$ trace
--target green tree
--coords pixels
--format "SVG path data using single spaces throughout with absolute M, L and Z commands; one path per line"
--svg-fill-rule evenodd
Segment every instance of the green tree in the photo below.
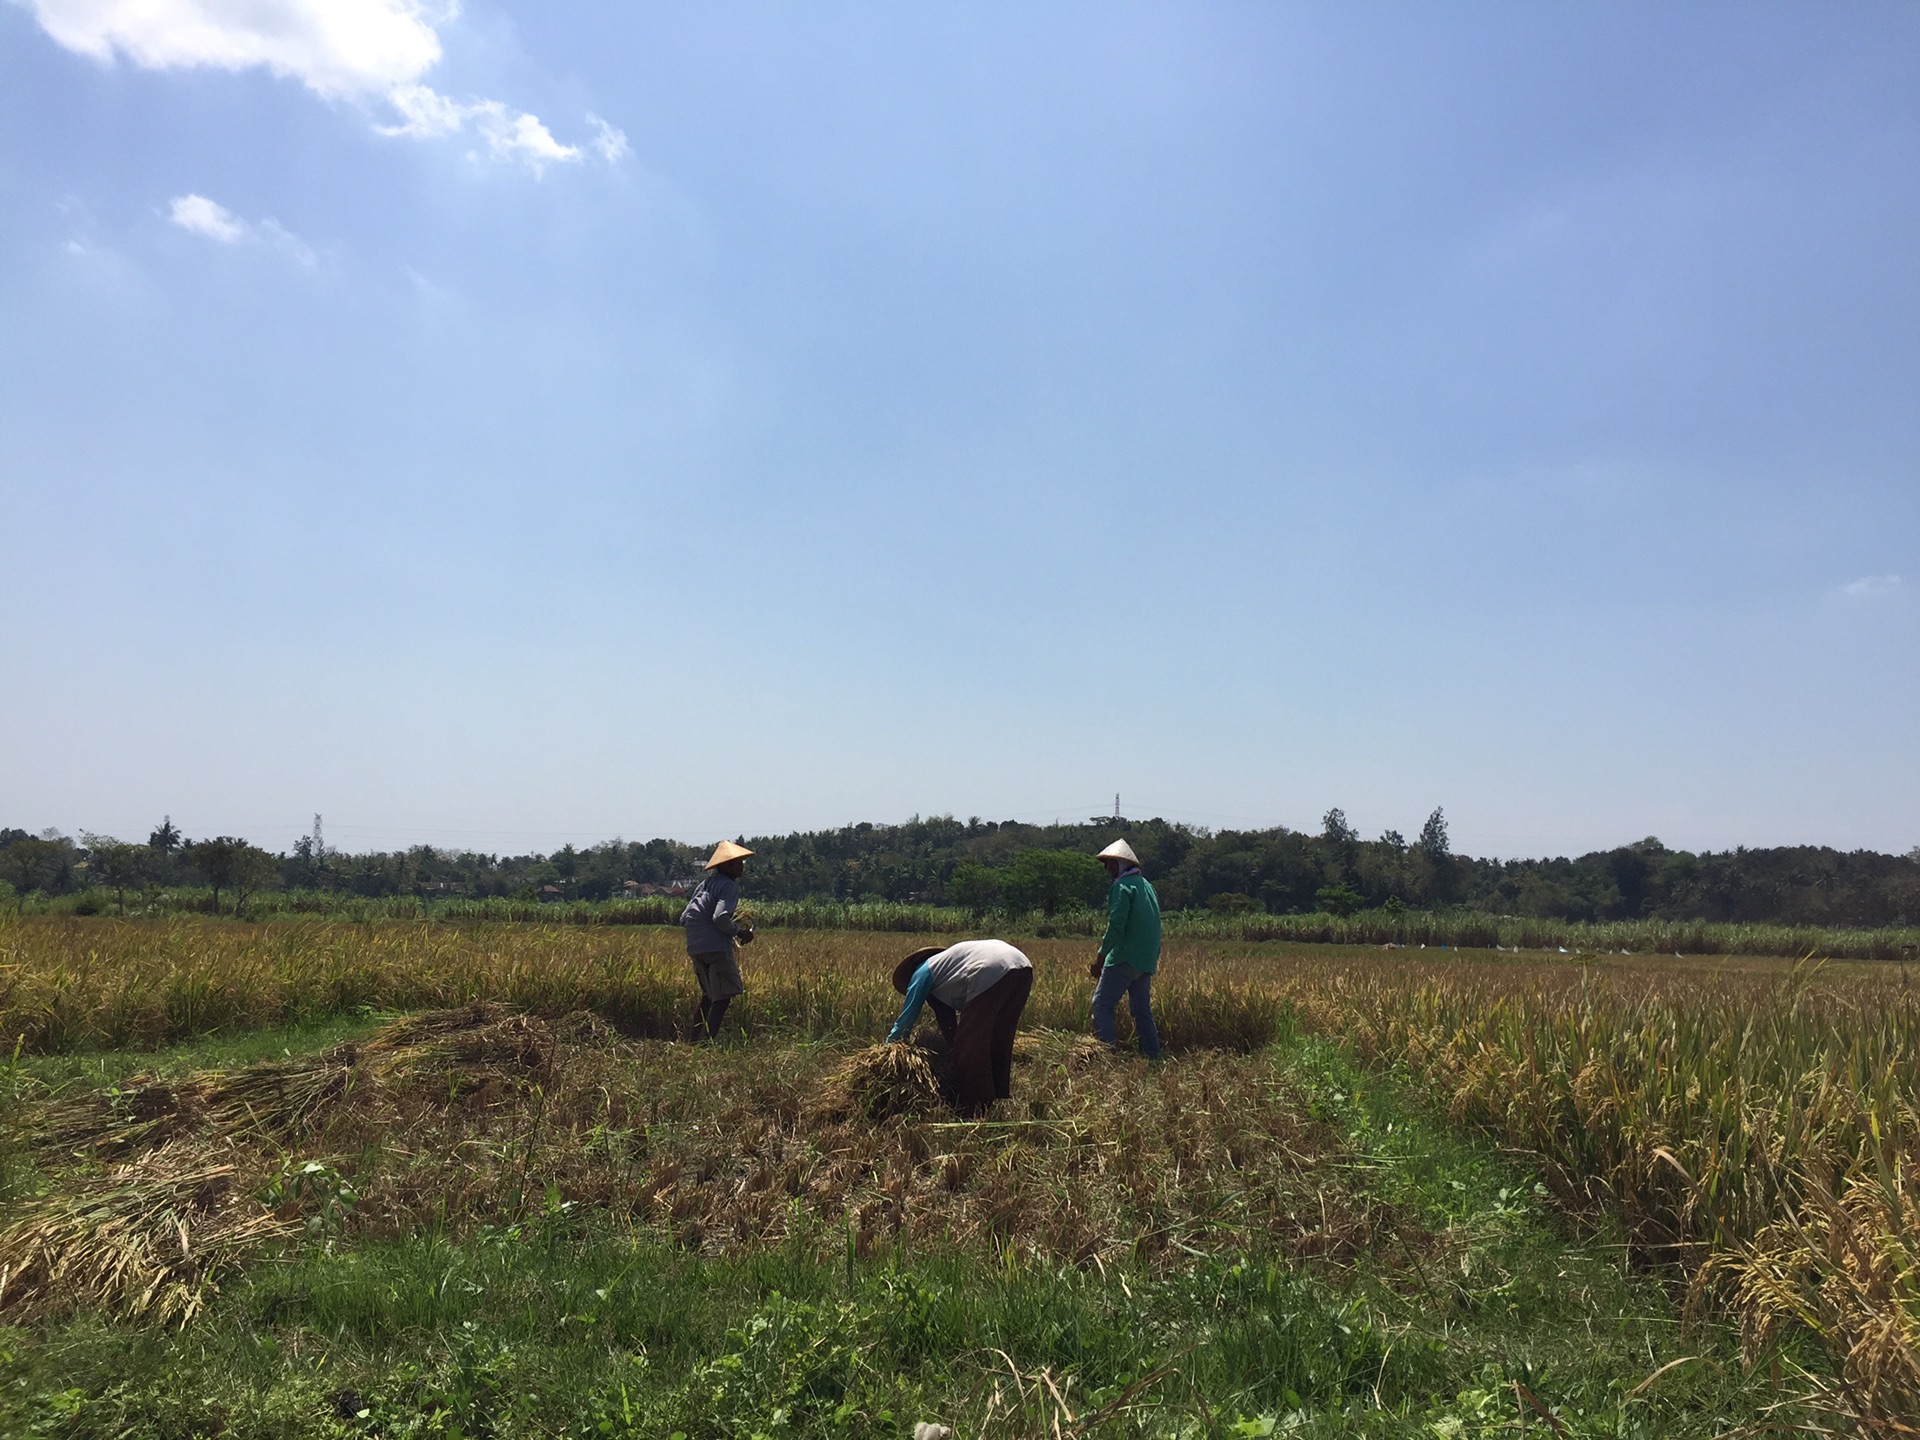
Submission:
M 35 891 L 51 895 L 64 893 L 71 885 L 74 854 L 72 843 L 52 830 L 37 838 L 17 839 L 0 851 L 0 879 L 5 879 L 22 895 Z
M 182 834 L 167 815 L 150 834 L 147 844 L 153 856 L 152 875 L 162 883 L 178 883 L 178 861 L 185 844 Z
M 237 837 L 222 836 L 184 846 L 185 857 L 207 880 L 213 892 L 213 911 L 218 915 L 220 908 L 220 891 L 231 888 L 237 892 L 236 914 L 250 893 L 270 883 L 277 874 L 277 863 L 272 855 Z
M 1000 897 L 1001 879 L 999 872 L 970 858 L 961 861 L 956 865 L 946 887 L 948 901 L 979 916 L 992 907 Z
M 114 890 L 120 914 L 125 914 L 125 890 L 130 887 L 144 885 L 152 873 L 154 854 L 152 847 L 124 842 L 111 837 L 82 832 L 82 838 L 88 852 L 88 873 L 92 881 Z
M 1094 905 L 1105 894 L 1108 884 L 1105 868 L 1095 857 L 1074 851 L 1030 849 L 1017 854 L 1003 872 L 1003 894 L 1009 907 L 1016 909 L 1038 908 L 1050 916 L 1069 905 Z
M 1333 807 L 1323 817 L 1322 843 L 1326 857 L 1328 878 L 1338 883 L 1353 875 L 1359 850 L 1359 837 L 1340 807 Z
M 1410 847 L 1400 832 L 1388 828 L 1368 851 L 1366 857 L 1371 863 L 1362 865 L 1362 889 L 1370 894 L 1385 893 L 1389 900 L 1398 901 L 1403 911 L 1407 908 L 1401 897 L 1415 889 L 1408 857 Z
M 236 896 L 236 914 L 242 909 L 250 895 L 260 890 L 273 888 L 280 879 L 280 859 L 276 855 L 243 842 L 243 847 L 233 879 Z
M 1454 896 L 1459 868 L 1453 857 L 1443 808 L 1436 807 L 1424 824 L 1415 845 L 1429 899 L 1436 904 L 1447 904 Z

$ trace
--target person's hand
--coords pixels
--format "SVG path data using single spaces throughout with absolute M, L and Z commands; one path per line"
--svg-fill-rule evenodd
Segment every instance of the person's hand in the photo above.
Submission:
M 1098 980 L 1104 968 L 1104 958 L 1096 953 L 1090 964 L 1088 972 L 1091 979 Z
M 751 927 L 737 930 L 734 937 L 737 943 L 741 945 L 751 944 L 756 936 Z

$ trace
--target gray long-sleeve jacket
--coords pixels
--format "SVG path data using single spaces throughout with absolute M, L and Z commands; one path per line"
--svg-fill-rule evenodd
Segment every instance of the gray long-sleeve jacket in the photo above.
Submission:
M 687 949 L 690 956 L 731 951 L 737 928 L 734 917 L 739 901 L 738 885 L 733 879 L 717 871 L 710 871 L 698 885 L 683 912 L 681 923 L 685 927 Z

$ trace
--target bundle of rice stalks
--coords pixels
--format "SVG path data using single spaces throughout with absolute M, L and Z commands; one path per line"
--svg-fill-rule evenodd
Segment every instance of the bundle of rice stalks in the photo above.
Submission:
M 92 1152 L 110 1158 L 165 1145 L 186 1134 L 206 1129 L 232 1134 L 256 1131 L 280 1140 L 296 1134 L 345 1091 L 353 1059 L 332 1054 L 296 1061 L 259 1064 L 237 1072 L 193 1074 L 169 1081 L 140 1076 L 108 1092 L 57 1101 L 43 1111 L 34 1138 L 38 1147 Z
M 876 1121 L 890 1116 L 928 1113 L 941 1105 L 943 1098 L 939 1077 L 923 1051 L 908 1043 L 885 1043 L 867 1048 L 850 1057 L 826 1076 L 812 1109 L 818 1115 L 844 1118 L 858 1115 Z
M 397 1050 L 441 1041 L 460 1034 L 494 1027 L 516 1017 L 517 1012 L 502 1004 L 490 1002 L 477 1002 L 467 1005 L 410 1015 L 385 1026 L 366 1042 L 364 1048 L 369 1051 Z
M 280 1137 L 300 1133 L 349 1089 L 354 1058 L 333 1051 L 315 1060 L 259 1064 L 220 1076 L 209 1092 L 205 1110 L 210 1121 L 222 1131 L 230 1134 L 256 1128 Z
M 361 1058 L 377 1073 L 443 1073 L 457 1070 L 546 1071 L 555 1057 L 555 1037 L 547 1023 L 535 1017 L 507 1012 L 501 1007 L 475 1007 L 463 1011 L 440 1012 L 399 1023 L 375 1035 L 363 1049 Z M 471 1016 L 472 1023 L 444 1023 L 429 1029 L 423 1022 Z
M 210 1163 L 206 1154 L 175 1145 L 30 1204 L 0 1235 L 0 1309 L 16 1320 L 93 1303 L 124 1314 L 148 1317 L 163 1325 L 186 1323 L 204 1308 L 220 1276 L 260 1244 L 297 1228 L 236 1189 L 232 1165 Z
M 384 1028 L 364 1044 L 345 1044 L 319 1054 L 286 1061 L 256 1064 L 237 1071 L 196 1073 L 168 1080 L 142 1075 L 110 1090 L 57 1101 L 42 1109 L 33 1128 L 37 1147 L 112 1159 L 158 1148 L 190 1134 L 259 1135 L 283 1143 L 308 1131 L 359 1085 L 417 1076 L 459 1076 L 448 1095 L 478 1088 L 490 1080 L 548 1071 L 554 1061 L 556 1037 L 547 1023 L 497 1005 L 473 1005 L 409 1017 Z M 593 1017 L 569 1017 L 574 1032 L 600 1043 L 613 1032 Z
M 1115 1052 L 1098 1038 L 1090 1035 L 1082 1035 L 1074 1038 L 1069 1044 L 1064 1062 L 1070 1070 L 1078 1071 L 1111 1059 Z
M 163 1144 L 196 1123 L 205 1112 L 205 1087 L 188 1080 L 173 1083 L 137 1076 L 129 1082 L 105 1094 L 89 1094 L 55 1101 L 44 1108 L 32 1133 L 32 1143 L 43 1148 L 95 1152 L 109 1157 L 147 1146 Z

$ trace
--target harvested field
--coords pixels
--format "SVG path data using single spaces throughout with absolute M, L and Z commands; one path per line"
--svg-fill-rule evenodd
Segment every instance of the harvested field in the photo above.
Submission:
M 453 1236 L 517 1220 L 531 1207 L 582 1206 L 707 1254 L 797 1244 L 830 1254 L 890 1247 L 959 1247 L 1056 1263 L 1119 1262 L 1143 1271 L 1198 1255 L 1277 1246 L 1299 1259 L 1347 1260 L 1383 1242 L 1431 1250 L 1437 1238 L 1416 1232 L 1353 1182 L 1340 1146 L 1269 1067 L 1205 1054 L 1155 1072 L 1054 1032 L 1022 1036 L 1017 1057 L 1019 1096 L 984 1123 L 959 1122 L 939 1099 L 939 1051 L 898 1044 L 846 1055 L 817 1047 L 756 1052 L 622 1039 L 587 1014 L 551 1023 L 490 1004 L 410 1018 L 307 1059 L 165 1080 L 136 1078 L 103 1092 L 28 1107 L 18 1120 L 58 1182 L 51 1198 L 29 1205 L 0 1241 L 0 1263 L 20 1274 L 57 1217 L 70 1230 L 85 1209 L 70 1198 L 129 1183 L 147 1167 L 172 1176 L 193 1156 L 219 1169 L 224 1189 L 259 1196 L 247 1239 L 263 1242 L 293 1229 L 326 1196 L 273 1188 L 294 1155 L 353 1196 L 351 1210 L 334 1217 L 342 1239 L 406 1235 L 427 1224 Z

